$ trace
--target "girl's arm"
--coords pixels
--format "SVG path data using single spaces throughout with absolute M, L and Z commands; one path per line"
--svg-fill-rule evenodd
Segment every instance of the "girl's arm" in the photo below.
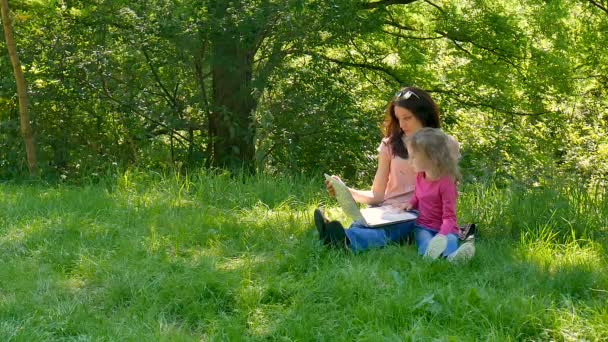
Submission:
M 408 201 L 400 205 L 396 205 L 397 208 L 404 210 L 408 210 L 417 209 L 418 207 L 418 200 L 415 194 L 414 195 L 409 201 Z
M 442 224 L 439 231 L 439 234 L 446 235 L 453 233 L 457 226 L 456 213 L 456 206 L 457 190 L 456 185 L 454 181 L 450 180 L 451 181 L 447 181 L 439 187 L 442 204 Z
M 414 194 L 410 200 L 409 199 L 408 205 L 409 203 L 409 208 L 406 210 L 417 209 L 418 209 L 418 205 L 419 201 L 416 192 L 414 192 Z
M 391 161 L 390 154 L 380 152 L 378 158 L 378 166 L 372 187 L 372 190 L 365 191 L 348 188 L 356 202 L 371 205 L 379 204 L 384 201 L 384 197 L 388 181 Z

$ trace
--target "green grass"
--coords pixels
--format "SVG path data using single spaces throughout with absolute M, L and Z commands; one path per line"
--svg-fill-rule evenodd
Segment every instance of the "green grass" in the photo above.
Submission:
M 502 189 L 480 185 L 463 187 L 458 212 L 463 221 L 479 221 L 483 230 L 474 260 L 462 267 L 442 261 L 430 262 L 417 257 L 413 246 L 395 246 L 354 255 L 349 252 L 325 249 L 317 242 L 311 212 L 321 201 L 332 207 L 319 179 L 258 177 L 245 179 L 210 173 L 184 177 L 142 173 L 129 173 L 84 187 L 0 184 L 0 341 L 116 341 L 276 340 L 367 341 L 390 340 L 435 341 L 608 340 L 607 201 L 599 189 L 584 191 L 560 185 L 558 191 L 543 189 Z

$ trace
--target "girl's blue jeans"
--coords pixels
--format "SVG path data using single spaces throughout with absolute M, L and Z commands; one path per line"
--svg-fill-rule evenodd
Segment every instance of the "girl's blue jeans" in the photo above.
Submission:
M 384 247 L 391 243 L 399 243 L 403 241 L 411 231 L 415 231 L 416 241 L 418 248 L 418 253 L 424 255 L 429 242 L 437 233 L 437 232 L 416 224 L 416 220 L 383 226 L 378 228 L 372 228 L 356 221 L 345 231 L 350 243 L 350 247 L 353 252 L 359 252 L 374 248 Z M 448 245 L 443 255 L 447 256 L 455 251 L 458 247 L 458 237 L 454 234 L 447 235 Z
M 438 232 L 425 227 L 424 226 L 416 225 L 415 230 L 415 235 L 416 243 L 418 247 L 418 254 L 424 255 L 428 246 L 429 242 Z M 455 234 L 447 234 L 447 246 L 445 250 L 442 255 L 446 257 L 455 252 L 458 248 L 458 236 Z

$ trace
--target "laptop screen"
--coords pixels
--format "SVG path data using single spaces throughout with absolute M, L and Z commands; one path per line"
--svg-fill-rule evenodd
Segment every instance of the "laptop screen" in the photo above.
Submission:
M 336 200 L 342 208 L 346 215 L 354 221 L 360 220 L 359 221 L 364 224 L 367 224 L 361 213 L 361 212 L 358 206 L 347 187 L 342 181 L 325 174 L 325 178 L 331 183 L 334 188 L 336 196 Z

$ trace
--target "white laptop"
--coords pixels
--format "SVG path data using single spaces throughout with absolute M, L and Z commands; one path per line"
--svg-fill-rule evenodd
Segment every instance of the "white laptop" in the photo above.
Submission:
M 346 215 L 354 221 L 358 221 L 370 227 L 378 227 L 390 224 L 414 220 L 417 218 L 417 214 L 413 212 L 405 211 L 395 207 L 390 206 L 372 207 L 361 209 L 358 206 L 347 187 L 343 182 L 330 176 L 325 173 L 325 178 L 330 182 L 335 190 L 336 198 Z

